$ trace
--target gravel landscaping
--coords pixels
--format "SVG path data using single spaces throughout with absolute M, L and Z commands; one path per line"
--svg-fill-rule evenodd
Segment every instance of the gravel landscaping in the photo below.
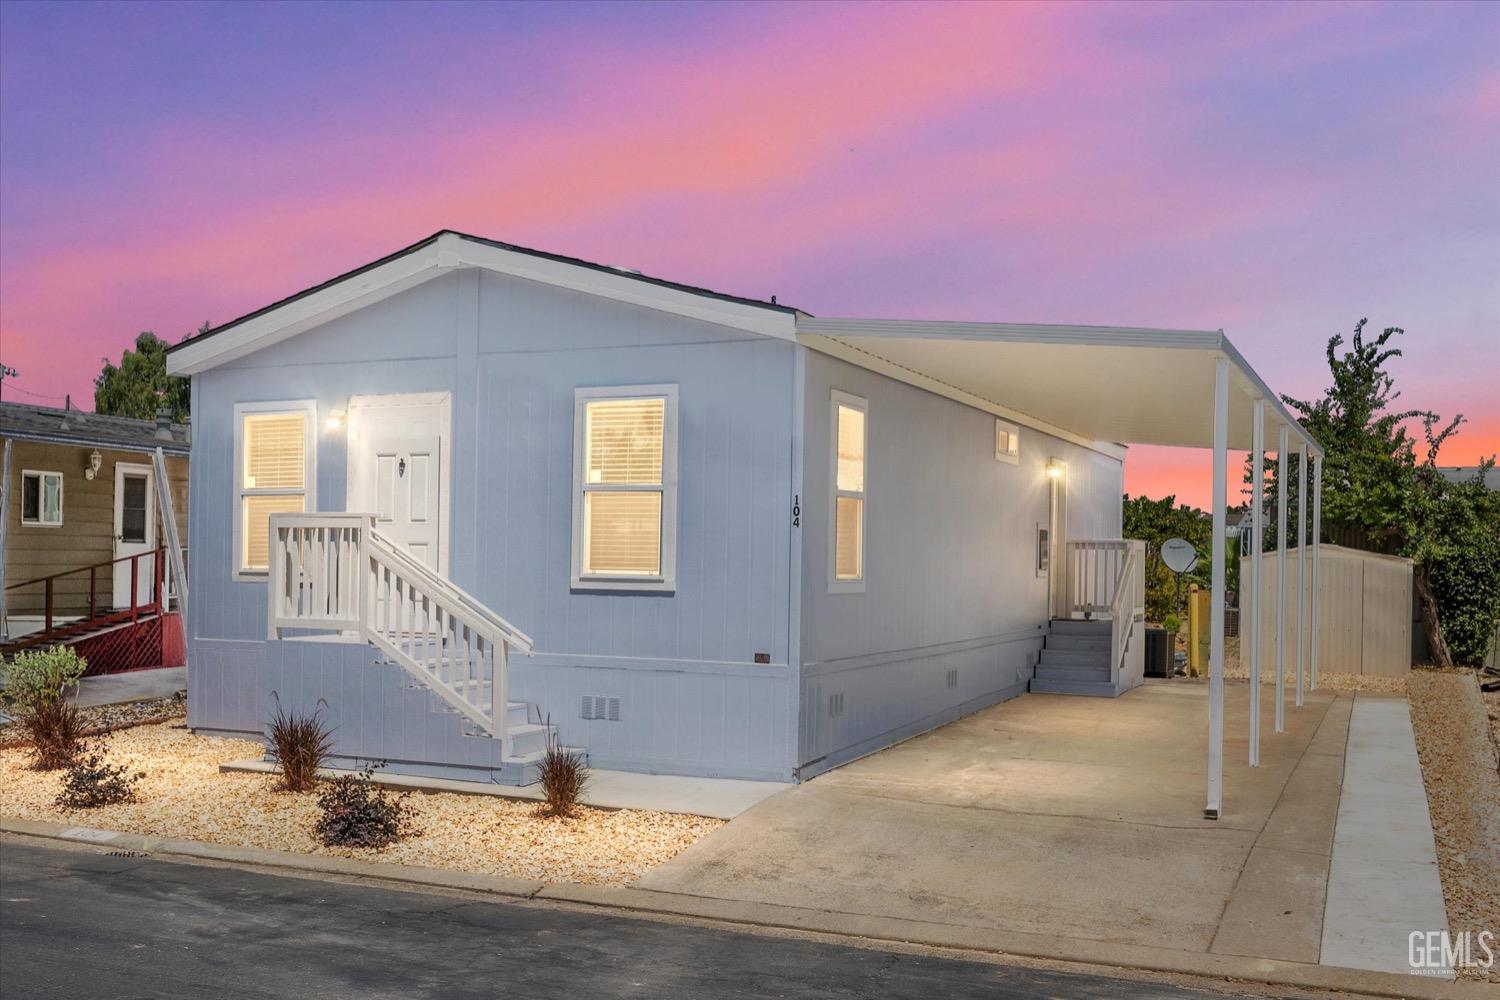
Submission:
M 1318 688 L 1345 691 L 1393 694 L 1406 693 L 1407 682 L 1405 677 L 1393 677 L 1333 672 L 1319 669 Z M 1238 637 L 1226 637 L 1225 674 L 1226 680 L 1249 681 L 1249 665 L 1240 658 L 1240 641 Z M 1262 652 L 1261 680 L 1263 685 L 1275 685 L 1275 652 L 1274 647 Z M 1287 675 L 1285 682 L 1288 691 L 1295 690 L 1296 677 L 1295 648 L 1292 648 L 1286 666 Z M 1304 661 L 1304 684 L 1310 686 L 1310 664 Z
M 147 774 L 137 787 L 138 801 L 70 812 L 55 805 L 63 773 L 31 771 L 24 748 L 0 749 L 0 815 L 225 844 L 442 868 L 545 881 L 626 886 L 722 825 L 720 820 L 679 814 L 581 807 L 572 819 L 541 818 L 536 803 L 450 793 L 414 793 L 408 800 L 416 809 L 415 824 L 420 834 L 380 851 L 324 847 L 310 832 L 319 814 L 315 794 L 276 792 L 271 775 L 220 773 L 221 762 L 261 756 L 260 743 L 192 735 L 180 721 L 124 729 L 100 738 L 112 761 Z
M 1409 700 L 1436 844 L 1441 879 L 1450 929 L 1454 932 L 1500 929 L 1500 772 L 1485 705 L 1473 672 L 1417 669 L 1409 677 Z M 1490 970 L 1489 979 L 1500 983 L 1500 967 Z M 1481 970 L 1469 969 L 1463 973 L 1477 978 Z
M 146 723 L 176 720 L 186 717 L 186 700 L 179 695 L 125 703 L 84 707 L 79 710 L 88 733 L 96 735 Z M 8 718 L 0 723 L 0 750 L 24 744 L 25 731 L 18 721 Z

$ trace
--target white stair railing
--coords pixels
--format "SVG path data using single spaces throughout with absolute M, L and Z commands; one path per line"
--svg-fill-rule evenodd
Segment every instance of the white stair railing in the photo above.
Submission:
M 271 514 L 268 586 L 268 638 L 282 638 L 288 629 L 352 633 L 384 652 L 460 713 L 495 738 L 505 740 L 508 652 L 513 648 L 531 654 L 531 639 L 448 579 L 436 573 L 376 529 L 374 515 L 353 513 Z
M 1115 594 L 1115 586 L 1131 542 L 1121 539 L 1067 541 L 1064 572 L 1066 576 L 1064 591 L 1067 601 L 1064 612 L 1067 617 L 1079 614 L 1089 617 L 1110 613 Z
M 1138 620 L 1144 620 L 1144 541 L 1125 541 L 1126 546 L 1113 587 L 1112 599 L 1108 610 L 1111 622 L 1111 682 L 1117 692 L 1119 691 L 1121 667 Z

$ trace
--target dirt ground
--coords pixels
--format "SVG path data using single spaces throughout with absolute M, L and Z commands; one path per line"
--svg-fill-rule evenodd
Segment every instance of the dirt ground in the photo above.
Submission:
M 315 793 L 294 794 L 275 790 L 271 775 L 220 773 L 219 763 L 262 755 L 258 743 L 193 735 L 178 721 L 121 730 L 99 738 L 111 760 L 147 775 L 138 785 L 138 801 L 85 810 L 63 810 L 54 804 L 64 773 L 31 771 L 26 749 L 0 749 L 0 815 L 219 843 L 459 870 L 553 882 L 627 885 L 721 826 L 723 821 L 671 813 L 583 808 L 570 820 L 539 817 L 537 803 L 449 793 L 414 793 L 407 801 L 415 807 L 418 834 L 381 851 L 324 847 L 311 834 L 319 812 Z
M 1500 930 L 1500 772 L 1491 721 L 1473 671 L 1444 671 L 1435 669 L 1413 669 L 1409 679 L 1409 701 L 1435 838 L 1450 931 Z M 1491 969 L 1489 979 L 1500 983 L 1500 969 Z

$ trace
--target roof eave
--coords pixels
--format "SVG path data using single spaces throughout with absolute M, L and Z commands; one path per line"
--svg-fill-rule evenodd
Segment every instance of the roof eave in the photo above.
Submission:
M 479 268 L 781 339 L 794 340 L 798 311 L 789 307 L 726 296 L 580 260 L 514 246 L 446 230 L 401 250 L 171 347 L 166 354 L 169 374 L 194 375 L 264 348 L 459 268 Z

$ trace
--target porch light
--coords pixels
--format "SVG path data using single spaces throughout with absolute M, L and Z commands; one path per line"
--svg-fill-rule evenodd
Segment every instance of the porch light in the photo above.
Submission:
M 1064 469 L 1062 464 L 1054 460 L 1048 463 L 1046 467 L 1046 475 L 1051 479 L 1058 479 L 1062 477 Z
M 325 422 L 326 429 L 330 432 L 336 432 L 342 429 L 346 415 L 345 410 L 331 410 Z
M 96 476 L 102 465 L 102 455 L 97 449 L 93 449 L 88 457 L 88 467 L 85 472 L 85 476 L 86 480 L 92 481 Z

